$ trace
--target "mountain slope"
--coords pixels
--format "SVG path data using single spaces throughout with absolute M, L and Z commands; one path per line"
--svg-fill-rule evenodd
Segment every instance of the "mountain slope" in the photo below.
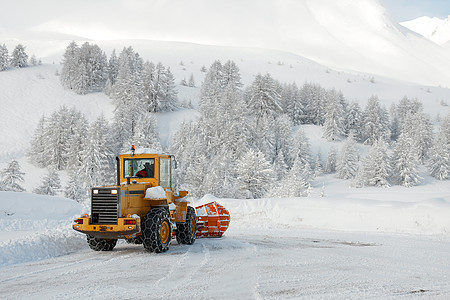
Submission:
M 436 86 L 450 86 L 450 53 L 431 42 L 395 23 L 378 0 L 342 0 L 338 1 L 322 0 L 305 0 L 301 1 L 285 0 L 269 0 L 255 1 L 223 0 L 214 1 L 204 0 L 183 1 L 182 0 L 138 3 L 131 5 L 111 5 L 111 14 L 94 16 L 88 12 L 85 19 L 81 20 L 61 10 L 61 15 L 48 17 L 49 21 L 42 21 L 30 26 L 29 30 L 49 36 L 50 32 L 55 32 L 60 34 L 82 36 L 92 40 L 107 39 L 137 39 L 186 42 L 209 45 L 274 49 L 306 57 L 326 66 L 342 70 L 363 72 L 410 82 Z M 43 48 L 35 50 L 30 48 L 40 57 L 44 56 Z M 148 17 L 150 11 L 152 17 Z
M 439 45 L 443 45 L 450 41 L 450 16 L 446 19 L 435 18 L 431 18 L 427 16 L 425 16 L 409 21 L 403 22 L 400 24 L 418 33 L 434 42 Z

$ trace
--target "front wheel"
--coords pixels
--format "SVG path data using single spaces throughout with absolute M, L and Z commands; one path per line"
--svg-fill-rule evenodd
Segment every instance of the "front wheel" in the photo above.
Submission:
M 176 238 L 178 243 L 181 244 L 186 244 L 191 245 L 195 242 L 197 229 L 196 216 L 194 208 L 189 206 L 187 208 L 186 221 L 183 223 L 177 223 Z
M 149 251 L 158 253 L 165 252 L 169 249 L 170 241 L 171 241 L 172 229 L 169 212 L 163 208 L 154 208 L 148 212 L 143 222 L 142 231 L 142 240 L 144 248 Z
M 102 239 L 87 235 L 87 241 L 89 245 L 90 248 L 95 251 L 112 251 L 116 245 L 117 241 L 117 239 Z

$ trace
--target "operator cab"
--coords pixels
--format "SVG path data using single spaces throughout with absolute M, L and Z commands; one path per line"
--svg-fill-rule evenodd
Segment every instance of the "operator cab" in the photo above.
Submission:
M 164 188 L 172 188 L 172 180 L 171 176 L 172 170 L 172 156 L 166 153 L 152 149 L 142 148 L 135 149 L 133 146 L 131 150 L 120 155 L 120 182 L 123 184 L 132 178 L 131 182 L 140 183 L 149 183 L 153 186 L 160 186 Z

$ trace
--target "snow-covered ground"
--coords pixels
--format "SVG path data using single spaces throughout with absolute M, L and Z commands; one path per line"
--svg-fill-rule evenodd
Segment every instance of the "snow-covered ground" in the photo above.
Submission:
M 325 177 L 329 184 L 324 197 L 249 200 L 217 199 L 209 195 L 197 201 L 193 205 L 216 200 L 228 208 L 233 219 L 223 238 L 198 239 L 193 246 L 179 245 L 174 240 L 168 252 L 161 254 L 152 254 L 145 251 L 141 245 L 130 245 L 120 241 L 113 252 L 95 252 L 90 250 L 83 235 L 73 231 L 70 226 L 73 218 L 82 211 L 76 202 L 61 198 L 20 193 L 0 192 L 0 269 L 4 275 L 0 280 L 0 299 L 71 299 L 79 297 L 122 299 L 140 298 L 153 299 L 251 299 L 324 298 L 342 299 L 357 298 L 415 298 L 422 296 L 429 298 L 446 299 L 450 296 L 450 220 L 450 188 L 448 184 L 438 184 L 413 190 L 400 189 L 347 190 Z M 326 197 L 328 192 L 335 196 Z

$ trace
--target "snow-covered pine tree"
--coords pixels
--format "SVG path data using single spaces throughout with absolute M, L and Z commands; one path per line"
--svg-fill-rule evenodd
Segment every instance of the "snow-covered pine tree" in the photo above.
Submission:
M 45 195 L 55 196 L 55 195 L 59 194 L 61 187 L 61 183 L 59 175 L 55 169 L 51 168 L 48 171 L 47 175 L 45 175 L 42 179 L 40 186 L 33 190 L 33 193 Z
M 293 146 L 291 150 L 290 157 L 291 161 L 289 163 L 290 166 L 293 166 L 293 162 L 296 161 L 306 168 L 306 167 L 311 165 L 311 151 L 310 147 L 309 140 L 306 136 L 305 132 L 300 128 L 297 132 L 295 136 Z M 311 173 L 311 169 L 308 170 L 308 172 Z
M 193 73 L 191 73 L 189 79 L 188 83 L 186 84 L 190 87 L 195 87 L 196 85 Z
M 233 153 L 228 150 L 224 145 L 219 151 L 217 155 L 211 160 L 212 162 L 207 168 L 204 181 L 204 191 L 208 193 L 212 194 L 218 197 L 238 197 L 238 186 L 236 170 L 236 161 L 233 157 Z
M 247 199 L 254 199 L 263 197 L 270 189 L 274 176 L 270 163 L 266 159 L 261 151 L 255 151 L 251 149 L 237 161 L 236 171 L 238 183 L 241 196 Z
M 428 150 L 431 146 L 432 140 L 432 125 L 429 116 L 421 112 L 414 113 L 408 112 L 403 116 L 403 120 L 401 126 L 401 134 L 407 136 L 411 139 L 413 143 L 413 147 L 417 153 L 420 162 L 424 163 L 428 155 Z
M 64 189 L 64 196 L 67 198 L 72 199 L 80 203 L 84 201 L 87 197 L 86 189 L 81 178 L 77 172 L 70 172 L 69 175 L 69 179 L 65 188 Z
M 200 113 L 207 113 L 213 110 L 216 105 L 220 100 L 222 94 L 223 88 L 224 78 L 223 71 L 223 67 L 220 61 L 216 60 L 211 66 L 207 72 L 203 83 L 201 87 L 201 94 L 199 106 Z
M 49 147 L 46 137 L 46 123 L 45 125 L 46 120 L 44 114 L 40 119 L 33 135 L 30 143 L 30 147 L 27 152 L 28 161 L 35 166 L 43 168 L 43 167 L 47 166 L 48 162 L 48 157 L 46 156 L 47 152 L 46 152 L 48 145 Z
M 230 89 L 234 91 L 239 90 L 243 87 L 241 80 L 240 70 L 239 69 L 235 62 L 231 60 L 229 60 L 222 66 L 221 71 L 221 77 L 220 75 L 221 86 L 224 88 Z
M 137 57 L 131 47 L 123 49 L 119 57 L 120 68 L 116 82 L 113 87 L 111 93 L 111 97 L 115 105 L 113 126 L 115 130 L 113 131 L 114 139 L 114 153 L 117 154 L 123 149 L 129 149 L 130 145 L 125 145 L 126 142 L 130 141 L 135 132 L 135 127 L 142 114 L 145 112 L 144 96 L 144 92 L 141 74 L 143 66 L 140 61 L 140 57 Z
M 307 173 L 302 161 L 298 157 L 295 161 L 293 166 L 285 178 L 274 188 L 269 192 L 268 196 L 273 197 L 281 197 L 285 198 L 290 197 L 306 197 L 310 195 L 312 189 L 310 183 L 310 174 Z
M 261 119 L 267 115 L 275 117 L 282 112 L 281 101 L 281 97 L 280 92 L 278 88 L 278 83 L 272 78 L 270 74 L 262 75 L 258 73 L 255 78 L 251 85 L 246 92 L 246 101 L 252 112 L 255 116 L 258 124 Z
M 39 63 L 38 62 L 35 55 L 34 54 L 30 57 L 29 61 L 29 65 L 35 66 Z
M 108 77 L 108 80 L 107 80 L 104 88 L 103 91 L 105 94 L 106 95 L 110 97 L 111 96 L 112 86 L 110 79 Z
M 84 94 L 103 90 L 108 79 L 108 64 L 106 54 L 100 49 L 98 45 L 92 45 L 87 42 L 80 47 L 74 42 L 71 42 L 68 47 L 67 47 L 63 57 L 63 67 L 61 73 L 61 82 L 64 87 L 72 90 L 79 94 Z
M 108 69 L 107 67 L 108 73 L 108 78 L 111 85 L 112 87 L 115 83 L 118 75 L 119 69 L 119 59 L 116 54 L 116 50 L 114 49 L 113 49 L 108 62 Z
M 69 137 L 71 137 L 73 125 L 74 127 L 72 114 L 68 108 L 63 105 L 59 110 L 54 112 L 49 119 L 46 126 L 44 139 L 46 140 L 47 146 L 45 149 L 46 166 L 51 166 L 57 170 L 62 170 L 66 169 L 68 157 L 67 154 Z
M 351 132 L 353 132 L 354 139 L 357 141 L 361 141 L 362 139 L 363 134 L 362 130 L 363 124 L 363 115 L 360 107 L 358 103 L 359 102 L 354 101 L 349 107 L 345 123 L 345 131 L 348 135 Z
M 434 139 L 433 144 L 430 150 L 428 165 L 428 169 L 430 173 L 430 175 L 440 180 L 446 180 L 450 178 L 450 115 L 448 115 L 442 122 L 436 135 Z
M 12 159 L 9 163 L 7 167 L 1 172 L 1 177 L 2 189 L 5 191 L 22 192 L 26 190 L 20 185 L 20 184 L 24 182 L 24 177 L 25 173 L 20 171 L 20 166 L 18 161 L 14 159 Z
M 405 96 L 401 99 L 399 103 L 396 107 L 396 113 L 400 121 L 400 124 L 404 124 L 403 123 L 405 119 L 408 114 L 412 115 L 423 112 L 423 106 L 421 102 L 417 99 L 410 99 Z
M 163 64 L 160 61 L 155 68 L 155 72 L 153 78 L 153 85 L 154 89 L 152 94 L 152 98 L 151 102 L 153 107 L 148 111 L 152 112 L 157 112 L 162 111 L 161 107 L 165 106 L 166 98 L 166 84 L 168 80 L 166 76 L 166 70 Z
M 10 64 L 13 67 L 19 68 L 23 68 L 28 66 L 28 56 L 25 51 L 25 47 L 23 45 L 19 44 L 18 44 L 13 51 L 11 55 Z
M 282 180 L 287 174 L 289 169 L 286 163 L 286 159 L 285 156 L 282 151 L 280 151 L 277 156 L 272 166 L 275 176 L 275 181 L 278 182 Z
M 1 45 L 0 46 L 0 71 L 4 71 L 8 69 L 9 67 L 9 57 L 8 50 L 5 44 Z
M 217 113 L 217 118 L 218 122 L 215 128 L 216 144 L 223 144 L 232 154 L 234 158 L 240 157 L 248 150 L 251 145 L 251 138 L 254 134 L 250 124 L 250 113 L 248 107 L 246 107 L 241 91 L 234 83 L 229 82 L 225 88 L 220 107 Z M 204 118 L 208 118 L 205 114 Z
M 361 177 L 362 182 L 364 185 L 380 187 L 390 187 L 390 181 L 392 169 L 390 159 L 388 152 L 388 144 L 382 139 L 379 140 L 374 142 L 374 143 L 369 151 L 363 161 L 362 167 L 359 171 L 363 173 L 357 175 Z
M 336 172 L 337 164 L 337 158 L 338 154 L 337 153 L 337 149 L 333 146 L 332 146 L 329 151 L 327 158 L 327 161 L 325 167 L 325 173 L 329 174 L 334 173 Z
M 315 162 L 314 167 L 314 172 L 313 177 L 315 178 L 322 175 L 324 172 L 324 168 L 322 158 L 321 150 L 319 149 L 318 153 L 317 153 Z
M 169 67 L 165 70 L 163 80 L 165 80 L 161 83 L 162 85 L 162 89 L 164 97 L 162 98 L 161 105 L 158 110 L 160 112 L 165 112 L 174 111 L 178 106 L 178 100 L 177 96 L 178 92 L 177 93 L 175 82 L 175 78 Z
M 418 166 L 419 168 L 419 159 L 417 151 L 416 151 L 413 139 L 407 134 L 402 133 L 399 137 L 396 143 L 393 155 L 394 175 L 398 183 L 403 186 L 408 187 L 414 186 L 418 184 L 422 178 L 419 175 Z
M 61 72 L 60 79 L 61 83 L 64 88 L 73 90 L 78 77 L 80 76 L 79 71 L 79 63 L 80 49 L 78 45 L 73 41 L 67 46 L 63 56 L 63 60 L 62 62 L 63 66 Z
M 283 88 L 282 95 L 283 109 L 289 117 L 295 126 L 303 123 L 305 117 L 304 108 L 302 102 L 300 90 L 295 82 L 294 83 L 286 85 Z
M 337 157 L 338 155 L 336 147 L 332 146 L 328 152 L 327 161 L 325 164 L 325 170 L 324 170 L 326 174 L 331 174 L 336 172 L 337 164 Z
M 87 145 L 86 146 L 82 153 L 83 161 L 81 169 L 83 173 L 78 174 L 83 178 L 86 188 L 113 183 L 114 181 L 114 155 L 110 148 L 109 129 L 108 123 L 102 113 L 90 127 L 88 133 Z
M 169 151 L 177 158 L 178 168 L 174 170 L 174 175 L 176 180 L 174 180 L 175 184 L 182 183 L 191 185 L 195 185 L 195 182 L 186 183 L 190 180 L 186 177 L 186 174 L 193 164 L 197 153 L 201 153 L 202 149 L 196 147 L 198 141 L 195 137 L 197 133 L 196 129 L 198 125 L 197 122 L 193 122 L 187 123 L 183 121 L 178 130 L 174 135 Z M 192 193 L 191 189 L 190 191 L 191 195 Z
M 308 124 L 323 125 L 324 121 L 324 117 L 325 111 L 324 107 L 326 102 L 327 91 L 319 85 L 310 83 L 305 83 L 302 87 L 300 91 L 300 95 L 302 104 L 304 109 L 304 119 L 303 124 Z
M 79 54 L 77 68 L 78 78 L 75 79 L 75 83 L 73 87 L 74 91 L 79 94 L 85 94 L 91 92 L 101 91 L 104 89 L 108 76 L 108 70 L 107 57 L 97 45 L 91 45 L 86 42 L 80 47 L 78 54 Z
M 397 111 L 397 106 L 393 103 L 391 106 L 389 113 L 390 113 L 390 118 L 391 122 L 390 123 L 391 135 L 390 139 L 395 142 L 398 138 L 400 134 L 400 122 Z
M 72 116 L 71 120 L 70 135 L 68 136 L 67 147 L 67 169 L 73 172 L 80 170 L 83 161 L 82 154 L 84 148 L 87 142 L 87 135 L 88 123 L 84 115 L 80 112 L 76 111 L 73 108 L 71 111 Z
M 137 147 L 149 148 L 157 150 L 162 150 L 158 131 L 157 126 L 157 120 L 155 116 L 151 113 L 143 113 L 137 123 L 135 133 L 132 138 L 128 143 L 129 145 L 133 144 Z
M 155 96 L 157 92 L 156 90 L 155 81 L 156 72 L 154 64 L 148 61 L 146 61 L 143 66 L 142 75 L 141 73 L 142 79 L 142 84 L 144 101 L 146 106 L 146 110 L 149 112 L 157 112 L 159 105 L 159 99 Z
M 275 145 L 276 143 L 275 131 L 274 129 L 276 125 L 276 117 L 272 115 L 263 115 L 257 120 L 256 118 L 252 119 L 255 139 L 254 139 L 252 144 L 263 153 L 269 162 L 272 164 L 277 155 Z
M 337 169 L 336 167 L 337 172 L 336 177 L 343 179 L 352 179 L 356 177 L 358 171 L 359 163 L 359 155 L 353 133 L 351 133 L 347 139 L 344 144 L 337 162 Z
M 345 135 L 345 112 L 338 93 L 336 90 L 333 89 L 329 91 L 328 90 L 325 118 L 323 135 L 328 141 L 332 141 L 339 140 Z
M 389 120 L 389 116 L 386 110 L 380 106 L 379 100 L 377 96 L 372 96 L 368 101 L 364 111 L 363 118 L 363 136 L 364 144 L 369 145 L 373 145 L 377 140 L 382 139 L 386 141 L 390 138 Z
M 289 118 L 286 114 L 281 114 L 276 118 L 272 128 L 274 133 L 274 145 L 273 143 L 274 152 L 273 150 L 274 156 L 272 162 L 278 156 L 279 152 L 283 152 L 284 157 L 288 157 L 293 144 L 293 140 L 291 136 L 292 130 L 293 125 Z
M 226 62 L 227 72 L 223 73 L 222 64 L 216 60 L 207 73 L 201 90 L 200 117 L 197 121 L 189 125 L 185 124 L 177 134 L 174 140 L 172 149 L 183 167 L 177 173 L 184 178 L 193 194 L 201 196 L 205 193 L 217 193 L 229 196 L 237 196 L 236 189 L 228 192 L 229 186 L 235 186 L 235 168 L 229 166 L 223 170 L 218 170 L 218 163 L 228 159 L 228 164 L 235 161 L 249 150 L 252 133 L 251 129 L 249 112 L 241 95 L 240 86 L 240 76 L 238 68 L 231 62 Z

